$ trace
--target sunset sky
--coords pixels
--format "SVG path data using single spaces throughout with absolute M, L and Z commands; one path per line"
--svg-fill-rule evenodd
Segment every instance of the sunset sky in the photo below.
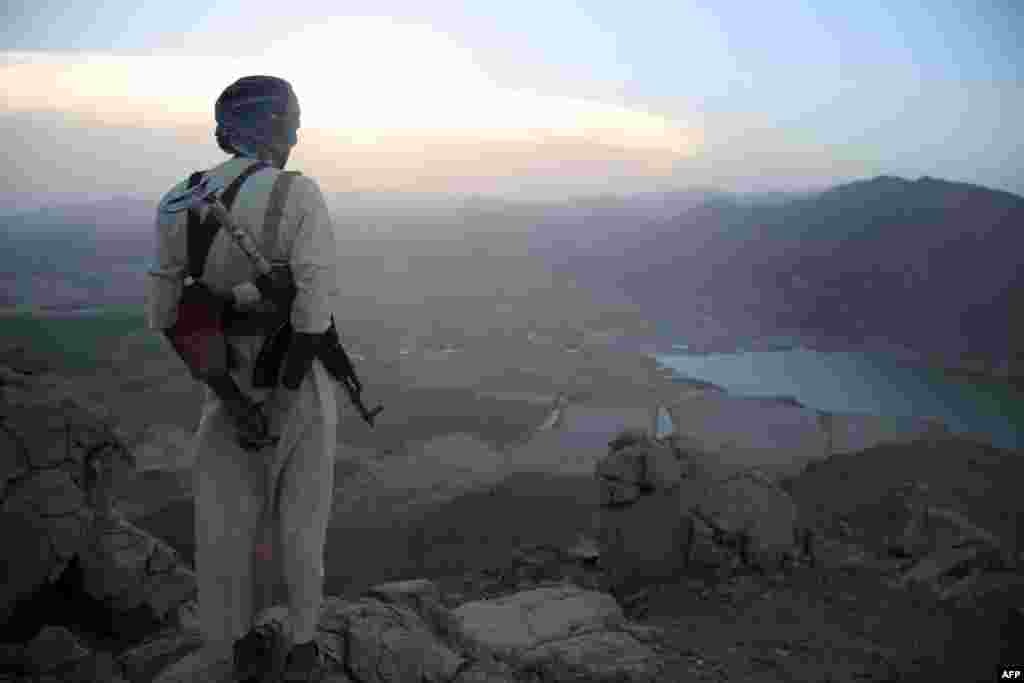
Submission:
M 1013 0 L 965 3 L 943 1 L 773 2 L 612 1 L 423 2 L 417 1 L 257 3 L 225 0 L 141 2 L 45 3 L 14 0 L 0 36 L 0 136 L 8 164 L 0 189 L 0 211 L 109 195 L 155 198 L 190 171 L 209 167 L 224 158 L 213 139 L 213 104 L 220 91 L 238 77 L 262 72 L 290 79 L 301 101 L 303 124 L 290 166 L 317 178 L 327 192 L 363 190 L 494 194 L 532 199 L 706 186 L 738 190 L 806 189 L 881 173 L 914 177 L 929 175 L 1024 193 L 1024 13 Z

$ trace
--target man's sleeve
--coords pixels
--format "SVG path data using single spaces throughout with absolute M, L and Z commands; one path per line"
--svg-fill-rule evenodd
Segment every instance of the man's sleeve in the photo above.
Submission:
M 184 231 L 178 214 L 162 214 L 158 212 L 155 222 L 155 252 L 153 264 L 148 273 L 148 282 L 146 302 L 146 316 L 149 329 L 159 331 L 173 326 L 176 321 L 177 305 L 183 285 L 183 276 L 185 268 L 184 255 Z
M 332 312 L 331 307 L 337 286 L 336 271 L 338 255 L 334 233 L 326 203 L 316 182 L 308 177 L 303 176 L 296 179 L 294 188 L 301 191 L 301 201 L 298 224 L 291 248 L 290 262 L 297 292 L 292 311 L 292 323 L 294 332 L 316 334 L 325 332 L 329 328 Z

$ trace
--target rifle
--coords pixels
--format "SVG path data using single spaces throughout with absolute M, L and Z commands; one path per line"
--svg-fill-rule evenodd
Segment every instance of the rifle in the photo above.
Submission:
M 373 427 L 376 416 L 384 409 L 380 404 L 371 410 L 367 409 L 362 400 L 361 395 L 363 388 L 350 359 L 340 340 L 332 317 L 331 325 L 326 333 L 320 357 L 326 368 L 332 375 L 338 378 L 363 420 Z

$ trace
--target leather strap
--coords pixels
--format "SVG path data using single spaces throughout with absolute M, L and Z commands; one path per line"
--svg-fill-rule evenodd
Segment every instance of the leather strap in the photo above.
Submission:
M 279 247 L 279 229 L 284 213 L 288 193 L 295 178 L 302 173 L 295 171 L 287 171 L 279 174 L 276 180 L 270 195 L 265 215 L 262 233 L 262 254 L 270 261 L 280 260 Z
M 199 211 L 192 207 L 188 212 L 188 230 L 186 239 L 188 251 L 188 273 L 193 279 L 198 280 L 202 277 L 208 255 L 213 242 L 221 226 L 212 212 L 208 212 L 206 218 L 200 223 Z M 222 195 L 221 200 L 227 210 L 230 211 L 237 194 L 245 180 L 254 173 L 269 167 L 265 162 L 256 162 L 244 170 L 228 187 Z M 189 187 L 194 186 L 202 176 L 202 172 L 197 172 L 190 176 Z
M 261 252 L 267 260 L 273 263 L 284 260 L 279 251 L 280 244 L 279 231 L 292 181 L 302 173 L 295 171 L 281 172 L 276 179 L 268 200 L 261 235 Z M 275 349 L 280 349 L 288 343 L 288 337 L 280 335 L 281 325 L 287 322 L 287 316 L 282 316 L 280 311 L 240 311 L 230 310 L 226 320 L 227 333 L 229 336 L 268 335 L 275 338 Z M 261 355 L 269 349 L 265 343 Z M 271 367 L 270 372 L 275 372 Z

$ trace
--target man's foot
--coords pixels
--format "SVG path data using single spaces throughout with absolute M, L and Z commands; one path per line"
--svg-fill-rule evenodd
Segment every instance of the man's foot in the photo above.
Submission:
M 235 680 L 241 683 L 277 683 L 277 676 L 281 669 L 284 646 L 277 631 L 268 627 L 255 627 L 242 638 L 235 642 L 233 650 L 233 667 Z
M 323 676 L 323 664 L 318 645 L 315 640 L 296 645 L 289 652 L 281 679 L 281 683 L 320 683 Z

